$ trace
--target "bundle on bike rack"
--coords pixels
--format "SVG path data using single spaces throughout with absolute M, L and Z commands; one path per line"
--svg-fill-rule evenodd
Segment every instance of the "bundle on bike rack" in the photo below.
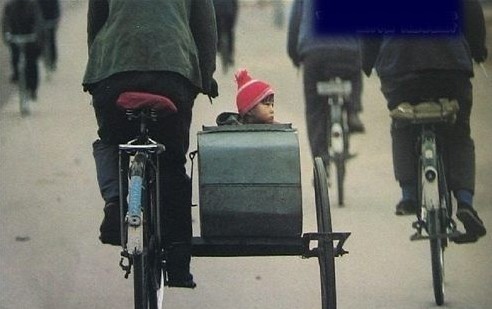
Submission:
M 300 158 L 297 131 L 288 124 L 275 124 L 273 125 L 249 125 L 206 127 L 198 134 L 200 213 L 201 234 L 202 238 L 225 237 L 300 237 L 302 230 L 302 202 L 300 168 Z
M 390 116 L 395 119 L 404 120 L 412 122 L 427 122 L 427 123 L 444 121 L 449 122 L 454 122 L 456 119 L 456 115 L 459 109 L 458 101 L 454 100 L 442 99 L 438 101 L 422 102 L 415 105 L 408 103 L 402 103 L 390 112 Z

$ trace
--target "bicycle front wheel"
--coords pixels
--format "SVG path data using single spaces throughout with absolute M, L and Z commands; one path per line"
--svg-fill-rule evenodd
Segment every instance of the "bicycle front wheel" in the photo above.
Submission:
M 433 283 L 433 287 L 434 291 L 435 301 L 438 306 L 443 305 L 444 301 L 444 252 L 442 244 L 442 239 L 438 237 L 432 238 L 431 236 L 430 242 L 431 260 Z M 441 222 L 440 213 L 434 210 L 429 212 L 429 222 L 431 223 L 429 227 L 429 234 L 432 236 L 438 236 L 441 232 Z
M 334 251 L 333 240 L 318 241 L 318 260 L 320 268 L 321 289 L 322 309 L 336 309 L 336 289 L 335 270 Z M 322 159 L 316 156 L 314 163 L 314 175 L 315 195 L 318 233 L 332 233 L 332 228 L 328 190 L 326 170 Z

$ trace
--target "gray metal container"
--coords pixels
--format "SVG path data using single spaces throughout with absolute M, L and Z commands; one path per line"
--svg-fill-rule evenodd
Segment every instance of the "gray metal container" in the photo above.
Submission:
M 302 201 L 299 146 L 297 132 L 290 124 L 275 124 L 273 125 L 234 125 L 214 127 L 204 127 L 202 132 L 198 132 L 199 194 L 200 201 L 199 205 L 202 237 L 265 237 L 269 238 L 286 237 L 299 237 L 302 232 Z

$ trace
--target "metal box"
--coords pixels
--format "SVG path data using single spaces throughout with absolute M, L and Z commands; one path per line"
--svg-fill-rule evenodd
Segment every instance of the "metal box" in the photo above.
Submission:
M 201 231 L 201 237 L 264 237 L 268 238 L 287 237 L 299 237 L 302 232 L 302 199 L 299 146 L 297 131 L 288 124 L 273 124 L 269 125 L 233 125 L 213 127 L 205 127 L 198 133 L 199 195 L 199 204 Z

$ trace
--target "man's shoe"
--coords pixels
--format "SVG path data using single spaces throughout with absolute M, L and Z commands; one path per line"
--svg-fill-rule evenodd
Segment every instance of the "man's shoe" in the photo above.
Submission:
M 100 227 L 100 235 L 99 240 L 104 244 L 108 244 L 117 246 L 121 245 L 120 220 L 120 207 L 118 202 L 110 202 L 105 205 L 104 210 L 105 215 Z
M 458 235 L 450 237 L 450 240 L 457 244 L 460 244 L 473 243 L 477 242 L 479 237 L 475 235 L 467 234 L 469 233 L 461 233 Z
M 349 131 L 352 133 L 361 133 L 365 132 L 365 128 L 357 113 L 353 113 L 348 115 L 348 123 Z
M 486 235 L 486 230 L 482 220 L 479 217 L 477 213 L 472 206 L 462 202 L 458 202 L 458 207 L 456 215 L 458 219 L 462 222 L 466 231 L 466 234 L 469 234 L 473 236 L 481 237 Z
M 395 214 L 399 216 L 408 215 L 415 215 L 417 212 L 417 204 L 415 201 L 411 200 L 402 200 L 396 205 L 396 209 Z
M 190 273 L 184 276 L 177 276 L 173 275 L 170 273 L 168 273 L 168 280 L 167 285 L 170 287 L 186 288 L 190 288 L 192 289 L 196 287 L 196 284 L 193 279 L 193 275 Z

